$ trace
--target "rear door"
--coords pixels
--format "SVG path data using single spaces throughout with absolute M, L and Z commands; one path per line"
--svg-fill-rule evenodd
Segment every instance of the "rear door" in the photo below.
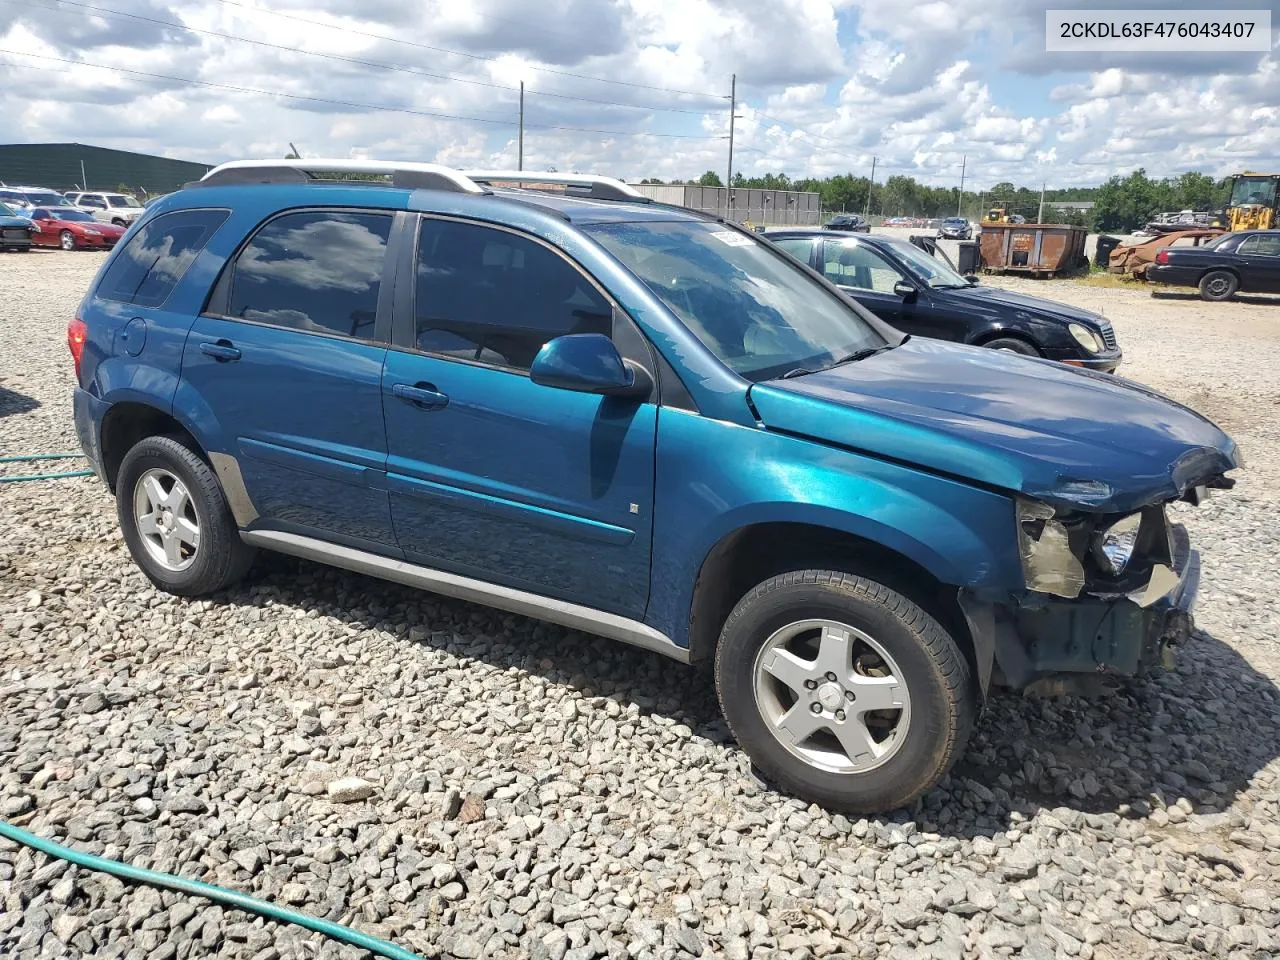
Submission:
M 256 517 L 254 526 L 295 532 L 378 552 L 396 553 L 384 480 L 386 445 L 380 390 L 390 324 L 390 284 L 387 252 L 397 215 L 384 210 L 306 209 L 284 212 L 265 222 L 224 269 L 205 311 L 192 327 L 183 358 L 183 386 L 198 396 L 208 418 L 207 431 L 236 463 Z
M 813 237 L 782 237 L 774 239 L 774 242 L 779 248 L 806 265 L 816 269 L 820 269 L 815 257 L 815 250 L 818 242 Z
M 399 269 L 396 346 L 388 355 L 382 393 L 389 451 L 388 478 L 396 535 L 408 560 L 626 616 L 641 617 L 648 599 L 657 411 L 656 401 L 625 400 L 541 386 L 530 381 L 527 369 L 543 343 L 563 334 L 594 332 L 612 336 L 622 355 L 655 372 L 642 336 L 587 274 L 555 248 L 534 237 L 505 228 L 442 218 L 422 217 L 415 255 Z

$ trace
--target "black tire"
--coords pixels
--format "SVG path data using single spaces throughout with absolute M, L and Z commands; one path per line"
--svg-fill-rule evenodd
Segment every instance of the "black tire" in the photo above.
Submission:
M 1004 350 L 1022 355 L 1036 357 L 1041 356 L 1040 352 L 1031 344 L 1023 340 L 1013 337 L 1002 337 L 987 341 L 981 345 L 991 349 Z
M 116 480 L 117 513 L 124 538 L 135 561 L 149 579 L 160 589 L 179 596 L 190 597 L 214 593 L 241 579 L 253 564 L 257 551 L 243 542 L 219 482 L 210 466 L 178 438 L 171 436 L 152 436 L 140 440 L 124 456 Z M 135 496 L 140 479 L 151 470 L 166 471 L 181 480 L 187 491 L 198 524 L 199 542 L 187 567 L 181 570 L 169 570 L 149 553 L 135 515 Z
M 861 814 L 880 813 L 908 806 L 946 774 L 965 747 L 977 713 L 977 697 L 968 663 L 952 638 L 935 619 L 910 600 L 880 583 L 851 574 L 824 570 L 805 570 L 778 575 L 758 585 L 739 601 L 723 626 L 715 657 L 715 679 L 722 710 L 732 732 L 762 774 L 788 792 L 832 810 Z M 910 719 L 900 745 L 879 765 L 865 772 L 832 772 L 811 764 L 784 747 L 767 721 L 757 696 L 756 662 L 771 637 L 791 623 L 813 619 L 831 620 L 865 632 L 893 658 L 909 697 Z
M 111 220 L 111 224 L 123 227 L 127 227 L 127 223 L 124 219 L 120 218 L 114 218 Z
M 1213 270 L 1206 274 L 1199 283 L 1199 291 L 1202 299 L 1212 302 L 1219 302 L 1227 300 L 1234 296 L 1238 289 L 1239 283 L 1238 278 L 1231 272 L 1224 270 Z

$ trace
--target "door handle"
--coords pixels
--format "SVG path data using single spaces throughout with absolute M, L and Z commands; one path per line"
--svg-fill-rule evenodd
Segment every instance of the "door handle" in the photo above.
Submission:
M 394 384 L 392 393 L 398 398 L 426 410 L 443 409 L 449 402 L 448 396 L 438 391 L 433 384 L 422 382 L 414 385 L 404 384 Z
M 241 351 L 228 340 L 223 339 L 215 342 L 205 342 L 200 344 L 200 351 L 204 354 L 213 358 L 219 362 L 231 362 L 241 360 Z

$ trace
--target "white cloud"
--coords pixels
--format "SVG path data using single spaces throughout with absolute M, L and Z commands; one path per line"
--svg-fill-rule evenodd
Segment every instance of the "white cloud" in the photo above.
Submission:
M 726 168 L 729 75 L 738 74 L 735 170 L 810 175 L 868 171 L 875 155 L 878 178 L 903 172 L 933 183 L 953 184 L 965 160 L 970 182 L 1090 183 L 1140 165 L 1158 175 L 1195 167 L 1220 175 L 1280 157 L 1280 58 L 1275 54 L 1230 57 L 1048 57 L 1043 50 L 1043 10 L 1066 0 L 1032 0 L 995 6 L 988 0 L 951 0 L 911 6 L 895 0 L 550 0 L 533 8 L 512 0 L 472 0 L 410 4 L 395 0 L 94 0 L 109 9 L 150 18 L 142 21 L 55 3 L 0 4 L 0 49 L 35 55 L 0 54 L 0 106 L 12 140 L 75 140 L 207 161 L 249 156 L 282 156 L 294 142 L 305 154 L 425 159 L 457 165 L 515 164 L 519 82 L 526 82 L 525 165 L 671 178 Z M 177 21 L 207 33 L 191 33 L 162 24 Z M 321 100 L 394 108 L 378 110 Z M 98 70 L 88 62 L 135 73 Z

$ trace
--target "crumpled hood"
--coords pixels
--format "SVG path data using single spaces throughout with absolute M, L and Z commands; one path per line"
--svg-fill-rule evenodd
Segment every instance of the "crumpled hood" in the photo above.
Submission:
M 1098 314 L 1066 304 L 991 286 L 976 285 L 971 287 L 950 288 L 945 291 L 949 296 L 978 305 L 987 303 L 1011 306 L 1031 314 L 1051 316 L 1068 320 L 1083 321 L 1093 328 L 1106 319 Z
M 1099 513 L 1125 511 L 1174 498 L 1238 465 L 1235 444 L 1222 430 L 1195 412 L 1137 384 L 1116 377 L 983 348 L 913 338 L 898 347 L 824 372 L 755 384 L 749 395 L 766 428 L 808 437 L 1033 497 L 1055 505 Z

